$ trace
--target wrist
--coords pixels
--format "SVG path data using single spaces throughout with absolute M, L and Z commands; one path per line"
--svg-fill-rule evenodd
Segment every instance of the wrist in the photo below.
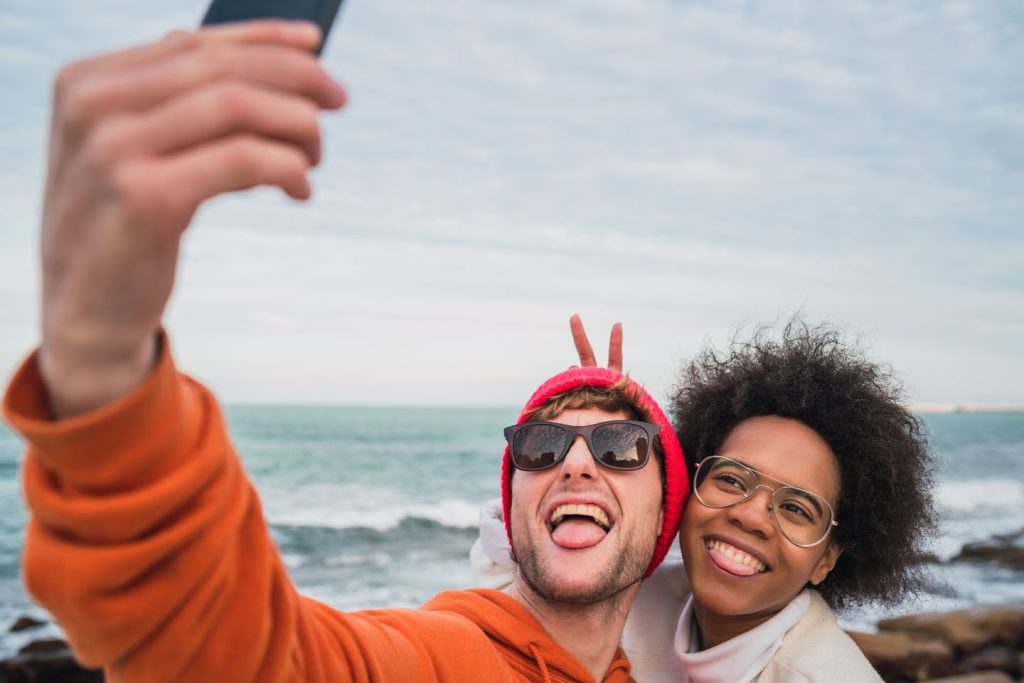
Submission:
M 140 385 L 149 374 L 155 362 L 159 348 L 159 335 L 155 332 L 145 336 L 142 341 L 119 343 L 111 341 L 102 344 L 83 337 L 63 334 L 45 334 L 38 355 L 39 370 L 45 386 L 54 417 L 58 419 L 73 417 L 95 410 L 111 403 L 128 394 Z

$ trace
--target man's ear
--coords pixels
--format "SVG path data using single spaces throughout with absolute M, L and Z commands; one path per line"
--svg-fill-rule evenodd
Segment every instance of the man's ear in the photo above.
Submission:
M 839 545 L 830 541 L 824 553 L 813 570 L 810 577 L 810 582 L 816 586 L 820 584 L 834 567 L 839 557 L 843 551 Z

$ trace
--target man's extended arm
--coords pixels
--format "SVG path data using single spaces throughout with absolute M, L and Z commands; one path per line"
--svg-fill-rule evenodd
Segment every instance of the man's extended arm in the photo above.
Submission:
M 500 661 L 484 635 L 465 620 L 433 611 L 400 616 L 344 615 L 297 595 L 270 539 L 257 498 L 230 443 L 216 400 L 206 389 L 177 372 L 160 324 L 174 281 L 181 236 L 201 202 L 220 193 L 261 185 L 275 185 L 296 199 L 310 196 L 306 173 L 320 159 L 317 111 L 341 107 L 346 95 L 308 52 L 320 37 L 313 26 L 267 21 L 172 35 L 157 43 L 74 63 L 57 76 L 42 238 L 43 286 L 41 348 L 18 372 L 5 398 L 5 416 L 29 443 L 23 479 L 31 515 L 23 560 L 29 590 L 63 625 L 78 656 L 87 664 L 104 666 L 111 681 L 279 681 L 394 680 L 408 674 L 428 680 L 453 664 L 433 659 L 433 652 L 454 642 L 483 658 L 465 657 L 454 664 L 498 673 Z
M 24 553 L 24 576 L 30 591 L 61 622 L 80 661 L 105 668 L 109 681 L 271 681 L 508 680 L 507 665 L 484 633 L 469 620 L 442 610 L 400 610 L 344 614 L 297 594 L 270 539 L 257 497 L 231 445 L 217 403 L 208 390 L 176 371 L 166 341 L 161 337 L 156 366 L 134 391 L 102 409 L 60 422 L 49 419 L 46 393 L 33 357 L 17 373 L 5 397 L 5 415 L 30 444 L 24 467 L 25 494 L 32 513 Z M 534 639 L 543 630 L 525 615 L 504 617 L 508 629 Z

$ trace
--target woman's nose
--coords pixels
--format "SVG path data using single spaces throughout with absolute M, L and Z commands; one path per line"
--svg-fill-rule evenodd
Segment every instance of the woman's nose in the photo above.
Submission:
M 775 532 L 775 527 L 772 510 L 772 497 L 774 492 L 768 487 L 763 485 L 758 485 L 752 495 L 748 498 L 727 508 L 727 515 L 729 519 L 749 532 L 756 533 L 766 538 L 773 536 Z

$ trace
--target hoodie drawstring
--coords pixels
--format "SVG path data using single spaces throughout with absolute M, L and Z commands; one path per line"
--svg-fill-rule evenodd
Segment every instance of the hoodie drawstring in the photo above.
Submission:
M 528 647 L 537 663 L 543 678 L 542 679 L 544 683 L 552 683 L 552 681 L 546 663 L 537 646 L 529 642 Z

